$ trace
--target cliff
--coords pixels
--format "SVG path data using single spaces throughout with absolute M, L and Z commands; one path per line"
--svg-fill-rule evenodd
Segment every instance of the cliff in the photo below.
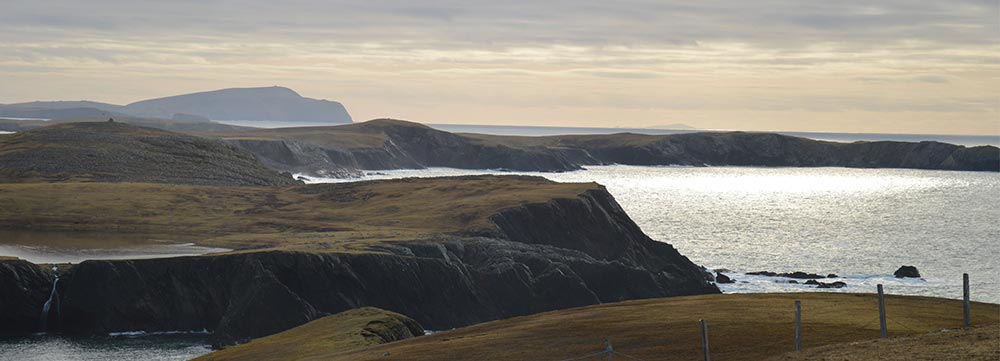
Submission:
M 139 182 L 212 185 L 289 185 L 297 183 L 287 174 L 283 175 L 260 164 L 251 154 L 218 141 L 114 122 L 70 123 L 42 127 L 0 138 L 0 183 L 19 182 L 83 180 L 106 182 Z
M 623 134 L 550 136 L 544 137 L 500 136 L 465 133 L 457 134 L 436 130 L 419 124 L 389 119 L 380 119 L 344 126 L 274 129 L 234 133 L 204 132 L 198 135 L 221 138 L 256 155 L 271 167 L 285 171 L 330 176 L 357 174 L 361 170 L 437 167 L 468 169 L 504 169 L 520 171 L 570 171 L 589 165 L 614 164 L 641 165 L 742 166 L 902 168 L 983 171 L 1000 171 L 1000 149 L 992 146 L 967 147 L 935 142 L 870 142 L 836 143 L 770 133 L 718 132 L 661 135 Z
M 466 169 L 504 169 L 522 171 L 564 171 L 580 169 L 578 162 L 582 156 L 579 151 L 555 148 L 512 146 L 500 143 L 477 140 L 414 123 L 385 119 L 380 119 L 362 123 L 332 127 L 316 127 L 265 129 L 237 133 L 203 132 L 197 135 L 221 138 L 255 155 L 266 164 L 278 170 L 324 176 L 356 175 L 360 170 L 413 169 L 429 167 L 448 167 Z
M 146 260 L 85 261 L 65 271 L 58 285 L 61 307 L 57 331 L 69 334 L 98 334 L 121 331 L 211 330 L 218 343 L 225 344 L 276 333 L 327 315 L 369 305 L 410 316 L 429 329 L 444 329 L 563 308 L 631 299 L 720 292 L 704 279 L 699 268 L 671 247 L 647 238 L 603 188 L 592 185 L 561 184 L 528 177 L 487 177 L 405 180 L 345 185 L 302 186 L 287 191 L 306 197 L 289 206 L 319 210 L 317 201 L 336 205 L 337 211 L 274 218 L 268 226 L 257 225 L 253 213 L 263 212 L 262 219 L 269 219 L 266 210 L 247 212 L 243 206 L 233 206 L 234 216 L 252 217 L 222 229 L 237 232 L 242 228 L 279 227 L 286 231 L 258 244 L 248 244 L 245 251 L 226 254 Z M 21 322 L 0 325 L 5 333 L 24 334 L 38 321 L 39 308 L 52 284 L 50 277 L 22 261 L 0 261 L 11 270 L 12 287 L 0 297 L 26 311 Z M 307 217 L 330 228 L 326 232 L 298 222 L 298 230 L 280 226 Z M 352 222 L 348 213 L 361 216 L 370 210 L 383 214 L 382 218 Z M 215 193 L 212 204 L 226 203 L 226 197 L 245 199 L 237 194 Z M 188 221 L 183 213 L 175 212 L 172 227 L 179 228 Z M 282 194 L 262 195 L 271 204 L 282 203 Z M 191 213 L 192 223 L 220 221 Z M 392 199 L 397 208 L 388 208 L 380 200 Z M 277 190 L 259 187 L 246 194 Z M 335 219 L 357 225 L 341 228 Z M 129 213 L 144 213 L 140 203 Z M 412 199 L 423 199 L 423 204 L 410 204 Z M 116 186 L 104 183 L 93 190 Z M 228 236 L 253 239 L 253 235 Z M 109 219 L 124 217 L 111 213 Z M 146 221 L 157 222 L 153 214 Z

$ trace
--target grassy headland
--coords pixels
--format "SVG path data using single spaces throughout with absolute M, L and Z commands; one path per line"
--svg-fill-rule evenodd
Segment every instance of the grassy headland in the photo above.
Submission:
M 594 183 L 574 184 L 557 183 L 534 177 L 473 176 L 456 178 L 399 180 L 283 187 L 232 187 L 123 183 L 38 183 L 0 184 L 0 228 L 25 230 L 114 232 L 173 236 L 205 245 L 239 249 L 273 248 L 307 250 L 349 251 L 361 249 L 370 241 L 422 239 L 442 234 L 463 234 L 489 232 L 494 229 L 488 218 L 502 209 L 560 198 L 574 198 L 586 191 L 600 188 Z

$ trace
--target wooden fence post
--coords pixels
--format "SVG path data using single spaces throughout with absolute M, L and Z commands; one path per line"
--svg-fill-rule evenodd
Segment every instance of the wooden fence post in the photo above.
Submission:
M 879 314 L 880 324 L 881 338 L 887 338 L 887 329 L 886 318 L 884 297 L 883 286 L 882 284 L 878 284 L 877 287 L 878 298 Z
M 963 312 L 964 320 L 963 327 L 966 329 L 970 328 L 971 324 L 970 305 L 970 284 L 969 277 L 968 273 L 963 273 Z
M 795 332 L 794 337 L 795 347 L 795 351 L 801 351 L 801 302 L 797 299 L 794 304 L 795 316 Z
M 710 361 L 709 347 L 708 330 L 707 322 L 702 318 L 701 322 L 703 345 L 704 361 Z

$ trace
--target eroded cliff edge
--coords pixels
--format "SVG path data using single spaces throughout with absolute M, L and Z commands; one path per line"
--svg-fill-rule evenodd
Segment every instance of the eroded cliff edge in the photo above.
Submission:
M 571 197 L 507 207 L 487 217 L 494 226 L 474 231 L 455 232 L 422 239 L 367 243 L 364 251 L 332 252 L 274 250 L 149 260 L 84 261 L 65 271 L 58 284 L 62 314 L 51 314 L 50 330 L 70 334 L 97 334 L 126 331 L 210 330 L 219 344 L 231 343 L 276 333 L 322 316 L 364 306 L 372 306 L 408 315 L 430 329 L 445 329 L 508 317 L 570 307 L 631 299 L 720 292 L 703 278 L 698 267 L 667 244 L 649 240 L 602 187 Z M 0 261 L 3 311 L 2 334 L 26 334 L 38 331 L 42 305 L 52 286 L 51 274 L 25 261 Z
M 468 169 L 505 169 L 519 171 L 545 171 L 554 172 L 576 170 L 584 166 L 610 164 L 643 165 L 899 168 L 974 171 L 1000 171 L 1000 149 L 994 146 L 968 147 L 931 141 L 917 142 L 884 141 L 843 143 L 823 141 L 771 133 L 741 132 L 709 132 L 663 135 L 651 135 L 627 133 L 595 135 L 569 135 L 534 137 L 445 132 L 416 123 L 387 119 L 341 126 L 254 130 L 242 132 L 203 132 L 198 135 L 221 138 L 257 156 L 262 162 L 277 170 L 323 176 L 349 176 L 365 170 L 441 167 Z

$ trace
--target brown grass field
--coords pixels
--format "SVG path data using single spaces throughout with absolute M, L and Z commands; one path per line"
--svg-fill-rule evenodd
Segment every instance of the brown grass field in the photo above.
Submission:
M 601 351 L 606 338 L 611 340 L 617 352 L 643 360 L 702 360 L 699 319 L 708 321 L 712 359 L 717 361 L 734 360 L 760 360 L 793 351 L 793 302 L 801 299 L 803 316 L 803 349 L 809 349 L 844 343 L 875 340 L 879 337 L 877 298 L 871 294 L 819 293 L 795 293 L 791 294 L 741 294 L 694 296 L 641 300 L 590 306 L 490 322 L 359 350 L 319 356 L 313 359 L 334 360 L 561 360 Z M 962 321 L 962 301 L 910 296 L 888 296 L 886 303 L 890 339 L 925 334 L 934 330 L 959 328 Z M 972 303 L 973 326 L 1000 324 L 1000 306 L 994 304 Z M 617 355 L 614 360 L 629 360 Z
M 863 360 L 902 361 L 918 360 L 931 361 L 943 360 L 988 361 L 1000 360 L 1000 325 L 995 324 L 987 326 L 975 327 L 969 330 L 953 329 L 911 336 L 863 341 L 819 347 L 798 352 L 792 352 L 769 359 L 771 361 L 802 361 L 806 360 L 845 361 Z
M 238 249 L 278 248 L 311 251 L 357 251 L 365 248 L 365 244 L 377 241 L 426 239 L 449 234 L 490 231 L 494 228 L 487 218 L 503 209 L 560 198 L 575 198 L 587 190 L 600 188 L 594 183 L 566 184 L 530 177 L 476 176 L 472 177 L 429 179 L 413 179 L 283 187 L 226 187 L 125 183 L 46 183 L 0 184 L 0 229 L 19 232 L 22 236 L 33 231 L 71 231 L 84 238 L 89 230 L 97 237 L 107 233 L 148 235 L 152 238 L 184 240 L 202 245 Z

